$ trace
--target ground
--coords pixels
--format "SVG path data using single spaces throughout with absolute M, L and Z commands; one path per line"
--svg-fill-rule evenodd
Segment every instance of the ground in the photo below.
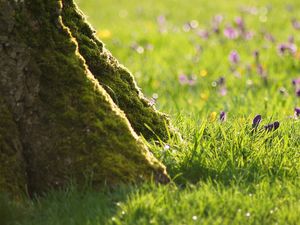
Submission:
M 150 1 L 142 0 L 127 1 L 123 0 L 78 0 L 77 2 L 114 56 L 131 70 L 147 97 L 152 99 L 158 109 L 171 115 L 172 123 L 183 133 L 183 141 L 172 139 L 161 145 L 149 144 L 155 155 L 166 165 L 174 183 L 166 186 L 147 184 L 140 186 L 126 186 L 113 190 L 92 191 L 87 187 L 87 191 L 79 193 L 74 186 L 66 191 L 54 192 L 36 200 L 10 204 L 0 212 L 8 218 L 14 218 L 17 224 L 297 224 L 300 220 L 300 182 L 299 178 L 300 166 L 300 120 L 294 111 L 295 107 L 300 106 L 300 99 L 297 93 L 300 87 L 300 51 L 295 47 L 300 46 L 300 18 L 298 14 L 300 7 L 300 2 L 296 0 L 251 1 L 223 0 L 212 1 L 196 0 L 187 1 L 179 0 Z M 262 120 L 257 129 L 253 129 L 252 121 L 256 114 L 262 115 Z M 280 125 L 277 130 L 263 126 L 279 121 Z M 228 118 L 220 120 L 219 115 L 223 110 Z

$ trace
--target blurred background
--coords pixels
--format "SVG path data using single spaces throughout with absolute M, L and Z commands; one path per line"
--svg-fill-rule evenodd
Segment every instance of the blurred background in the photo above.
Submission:
M 299 76 L 300 53 L 298 47 L 300 39 L 300 1 L 296 0 L 259 0 L 255 1 L 219 0 L 215 1 L 199 0 L 100 0 L 76 0 L 80 8 L 87 16 L 88 20 L 97 32 L 97 36 L 103 41 L 114 56 L 132 72 L 145 95 L 160 109 L 173 115 L 182 114 L 186 116 L 194 114 L 204 118 L 212 112 L 227 111 L 233 116 L 246 116 L 260 113 L 266 116 L 288 116 L 292 114 L 294 106 L 298 104 L 297 89 L 291 82 Z

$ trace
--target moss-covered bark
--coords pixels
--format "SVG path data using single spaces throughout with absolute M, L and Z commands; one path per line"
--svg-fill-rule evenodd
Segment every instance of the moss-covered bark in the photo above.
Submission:
M 71 179 L 81 186 L 88 178 L 95 187 L 104 183 L 112 185 L 124 182 L 133 182 L 147 180 L 152 176 L 159 182 L 167 182 L 168 178 L 164 166 L 155 159 L 133 130 L 126 116 L 113 101 L 87 66 L 89 60 L 94 61 L 94 57 L 83 57 L 78 50 L 77 38 L 64 23 L 62 17 L 63 1 L 57 0 L 26 0 L 22 1 L 8 0 L 0 1 L 0 58 L 2 62 L 0 76 L 0 91 L 3 107 L 0 112 L 1 120 L 0 147 L 1 159 L 0 184 L 0 190 L 10 191 L 10 186 L 23 187 L 27 185 L 29 192 L 39 193 L 52 188 L 64 187 Z M 13 151 L 14 155 L 11 159 L 7 158 L 8 153 L 7 144 L 4 140 L 11 138 L 19 141 L 20 148 Z M 26 168 L 26 172 L 19 174 L 15 183 L 1 171 L 8 171 L 14 168 L 14 163 L 16 168 Z M 104 63 L 96 67 L 99 74 L 106 74 L 108 64 L 108 54 L 101 54 L 98 61 Z M 130 84 L 135 83 L 128 72 L 123 83 L 120 79 L 116 85 L 130 86 L 127 82 L 130 76 Z M 110 67 L 125 72 L 120 66 Z M 72 2 L 66 1 L 71 12 Z M 67 21 L 71 22 L 73 15 L 68 15 Z M 131 90 L 139 93 L 132 85 Z M 90 37 L 85 35 L 86 43 Z M 6 131 L 8 136 L 2 136 Z
M 22 151 L 22 147 L 17 126 L 12 117 L 4 102 L 0 96 L 0 150 L 1 148 L 0 155 L 0 192 L 9 190 L 12 194 L 16 196 L 20 193 L 25 192 L 27 184 L 27 177 L 25 167 L 25 163 L 23 159 Z
M 163 114 L 156 111 L 154 107 L 150 105 L 149 101 L 145 98 L 138 88 L 134 79 L 128 70 L 121 65 L 117 61 L 97 38 L 94 34 L 95 33 L 88 23 L 86 22 L 84 17 L 75 5 L 73 0 L 63 0 L 63 8 L 62 17 L 64 24 L 68 26 L 72 34 L 78 42 L 80 54 L 85 58 L 88 66 L 96 78 L 107 92 L 111 95 L 115 103 L 125 112 L 127 117 L 135 131 L 139 134 L 141 134 L 146 138 L 159 138 L 164 140 L 168 138 L 168 134 L 173 132 L 170 126 L 168 118 Z

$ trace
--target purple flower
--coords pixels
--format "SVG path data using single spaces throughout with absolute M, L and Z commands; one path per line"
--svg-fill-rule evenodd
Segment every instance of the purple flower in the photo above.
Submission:
M 260 62 L 259 61 L 260 52 L 257 50 L 256 49 L 253 53 L 253 55 L 255 59 L 256 62 Z
M 288 48 L 288 49 L 291 54 L 295 54 L 297 51 L 297 46 L 295 44 L 291 43 L 289 43 Z
M 253 120 L 252 124 L 252 128 L 254 129 L 258 129 L 257 128 L 259 125 L 262 119 L 261 115 L 256 115 Z
M 251 40 L 253 38 L 254 34 L 252 31 L 246 31 L 244 34 L 244 39 L 247 40 Z
M 221 122 L 225 122 L 227 118 L 227 116 L 226 112 L 222 111 L 221 110 L 220 116 L 220 120 Z
M 293 79 L 292 83 L 295 87 L 296 86 L 300 85 L 300 78 L 295 78 L 297 79 Z
M 157 23 L 161 26 L 163 26 L 166 22 L 166 17 L 163 15 L 161 15 L 157 17 Z
M 219 90 L 219 94 L 222 96 L 226 96 L 227 94 L 227 88 L 225 87 L 221 87 Z
M 287 52 L 287 53 L 294 54 L 297 52 L 297 46 L 293 43 L 282 43 L 278 45 L 277 48 L 278 54 L 282 56 L 283 55 Z
M 239 32 L 235 29 L 231 27 L 226 27 L 228 28 L 225 28 L 224 32 L 224 36 L 229 39 L 237 39 L 239 36 Z
M 205 40 L 209 38 L 209 32 L 207 30 L 201 29 L 197 32 L 197 33 L 199 37 L 200 37 Z
M 218 91 L 221 96 L 226 96 L 227 94 L 227 89 L 225 83 L 226 82 L 225 77 L 222 76 L 217 80 L 212 83 L 213 88 L 214 87 L 218 87 Z
M 275 121 L 275 122 L 264 126 L 265 130 L 268 131 L 268 132 L 277 130 L 279 128 L 280 124 L 278 121 Z
M 265 77 L 266 76 L 266 72 L 262 65 L 262 64 L 259 63 L 257 66 L 257 72 L 260 76 Z
M 223 16 L 221 15 L 216 15 L 212 20 L 212 31 L 217 34 L 219 34 L 220 30 L 220 24 L 221 24 L 223 20 Z
M 293 29 L 300 30 L 300 22 L 295 19 L 292 19 L 292 26 L 295 28 Z
M 178 78 L 180 84 L 182 85 L 186 85 L 193 86 L 195 85 L 197 80 L 196 76 L 191 76 L 191 77 L 190 79 L 187 75 L 183 74 L 180 74 Z
M 218 24 L 222 23 L 223 19 L 223 16 L 221 15 L 215 15 L 213 19 L 213 23 Z
M 243 32 L 244 32 L 245 28 L 245 26 L 243 18 L 239 17 L 238 16 L 235 20 L 235 22 L 238 28 Z
M 283 56 L 286 51 L 287 51 L 288 47 L 286 44 L 282 43 L 283 44 L 279 44 L 277 47 L 278 54 L 282 56 L 282 54 Z
M 229 61 L 233 64 L 237 64 L 240 60 L 240 58 L 238 52 L 235 50 L 234 50 L 230 52 L 229 57 Z
M 299 97 L 300 97 L 300 88 L 296 90 L 296 96 Z
M 183 85 L 188 83 L 188 77 L 184 74 L 180 74 L 178 78 L 180 84 Z
M 220 87 L 221 86 L 225 85 L 225 81 L 226 83 L 225 77 L 221 76 L 217 81 L 217 83 Z
M 197 79 L 197 77 L 193 75 L 188 81 L 188 83 L 191 87 L 192 86 L 196 85 Z
M 300 107 L 295 107 L 294 112 L 295 117 L 300 117 Z

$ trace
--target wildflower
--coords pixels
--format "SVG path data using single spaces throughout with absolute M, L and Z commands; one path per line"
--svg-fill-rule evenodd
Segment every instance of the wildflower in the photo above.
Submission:
M 219 79 L 213 82 L 212 81 L 212 86 L 215 87 L 219 86 L 218 87 L 218 90 L 220 95 L 223 96 L 227 95 L 227 89 L 225 85 L 225 77 L 221 76 Z
M 98 37 L 101 39 L 110 39 L 112 35 L 111 31 L 107 29 L 102 30 L 98 31 Z
M 218 34 L 220 33 L 220 29 L 219 25 L 215 24 L 214 25 L 213 23 L 212 28 L 213 33 Z
M 141 46 L 139 46 L 136 48 L 136 52 L 139 54 L 143 54 L 144 52 L 144 48 Z
M 202 69 L 200 72 L 200 76 L 202 77 L 206 77 L 208 73 L 209 72 L 205 69 Z
M 300 117 L 300 107 L 295 107 L 294 112 L 294 114 L 296 118 Z
M 225 87 L 221 87 L 219 90 L 219 94 L 222 96 L 226 96 L 227 94 L 227 88 Z
M 196 29 L 197 28 L 199 24 L 197 20 L 193 20 L 189 22 L 189 27 L 190 25 L 191 29 Z
M 257 66 L 257 72 L 260 76 L 265 77 L 266 77 L 266 72 L 262 64 L 259 63 Z
M 292 80 L 292 84 L 297 87 L 299 84 L 300 86 L 300 78 L 297 78 Z
M 188 81 L 189 86 L 193 86 L 196 85 L 197 80 L 196 76 L 193 75 Z
M 227 27 L 224 31 L 224 36 L 229 39 L 237 39 L 239 36 L 239 32 L 235 29 L 231 27 Z
M 249 79 L 249 80 L 246 81 L 247 88 L 248 87 L 252 87 L 253 85 L 253 81 Z
M 184 32 L 189 32 L 191 29 L 190 25 L 188 24 L 190 23 L 185 23 L 182 28 Z
M 277 47 L 278 54 L 282 56 L 283 54 L 284 56 L 284 54 L 287 50 L 288 48 L 286 44 L 282 43 L 283 44 L 279 44 Z
M 179 79 L 179 83 L 182 85 L 187 84 L 189 79 L 188 78 L 185 74 L 180 74 L 178 78 Z
M 158 25 L 163 26 L 166 22 L 166 17 L 164 15 L 160 15 L 157 17 L 157 21 Z
M 205 101 L 207 101 L 209 97 L 209 94 L 207 93 L 201 93 L 200 96 L 201 99 Z
M 214 81 L 211 83 L 212 87 L 217 87 L 217 83 L 218 82 Z
M 296 78 L 298 79 L 294 79 L 292 82 L 292 84 L 293 84 L 295 88 L 296 96 L 300 97 L 300 78 Z
M 289 53 L 293 55 L 297 52 L 297 46 L 293 43 L 282 43 L 277 46 L 277 50 L 279 55 L 282 56 L 286 53 Z
M 166 144 L 164 147 L 164 150 L 169 150 L 170 149 L 170 145 Z
M 209 38 L 209 32 L 207 30 L 201 29 L 197 32 L 197 33 L 199 37 L 200 37 L 205 40 Z
M 182 85 L 186 85 L 193 86 L 195 85 L 197 80 L 196 76 L 192 75 L 190 78 L 186 75 L 184 74 L 180 74 L 178 78 L 179 79 L 179 83 Z
M 234 50 L 230 52 L 229 57 L 229 61 L 233 64 L 238 64 L 240 60 L 240 58 L 238 52 L 235 50 Z
M 258 50 L 255 50 L 253 53 L 254 58 L 257 64 L 259 61 L 260 54 Z
M 212 21 L 212 31 L 217 34 L 221 33 L 220 32 L 220 24 L 221 24 L 223 20 L 223 16 L 221 15 L 218 15 L 214 16 L 214 17 Z
M 220 15 L 215 15 L 213 19 L 213 23 L 219 24 L 222 23 L 223 19 L 223 16 L 219 14 Z
M 216 112 L 212 112 L 210 115 L 210 118 L 209 118 L 211 122 L 214 122 L 216 119 L 217 113 Z
M 197 20 L 194 20 L 190 21 L 184 24 L 183 26 L 183 30 L 186 32 L 191 31 L 189 30 L 195 29 L 197 28 L 199 24 Z
M 293 29 L 300 30 L 300 22 L 298 20 L 294 19 L 292 19 L 292 26 L 295 28 Z
M 268 132 L 277 130 L 279 128 L 280 124 L 278 121 L 275 122 L 264 126 L 265 130 L 268 131 Z
M 297 50 L 297 46 L 293 43 L 289 43 L 288 48 L 289 52 L 293 55 L 296 54 Z
M 221 76 L 217 81 L 217 84 L 221 86 L 225 85 L 225 80 L 226 82 L 225 77 Z
M 256 115 L 253 120 L 252 124 L 252 128 L 254 129 L 258 129 L 257 128 L 259 125 L 262 119 L 261 115 Z
M 227 118 L 227 116 L 226 112 L 222 111 L 221 110 L 220 116 L 220 120 L 221 122 L 225 122 Z
M 243 36 L 244 36 L 244 39 L 247 40 L 251 40 L 253 38 L 254 34 L 252 31 L 246 31 Z
M 240 31 L 244 32 L 245 30 L 245 24 L 243 18 L 239 17 L 238 16 L 235 20 L 235 22 Z

